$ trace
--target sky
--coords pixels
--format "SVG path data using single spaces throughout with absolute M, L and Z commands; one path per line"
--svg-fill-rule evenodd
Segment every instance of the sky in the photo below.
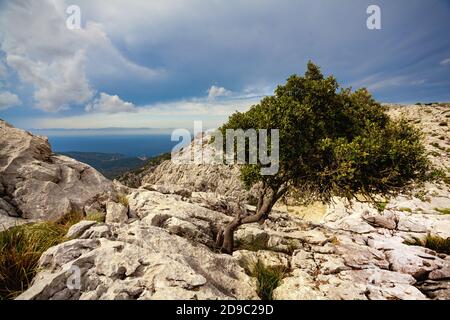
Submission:
M 24 129 L 121 127 L 126 128 L 191 128 L 194 121 L 203 121 L 205 128 L 218 127 L 233 111 L 245 111 L 264 96 L 269 95 L 292 74 L 303 74 L 308 60 L 318 63 L 325 75 L 334 75 L 343 87 L 367 87 L 378 101 L 400 103 L 450 101 L 450 0 L 295 0 L 146 0 L 69 0 L 0 0 L 0 118 Z M 370 30 L 367 26 L 367 9 L 371 4 L 380 7 L 381 29 Z M 67 20 L 73 18 L 72 11 L 66 12 L 72 4 L 80 9 L 80 29 L 67 27 Z

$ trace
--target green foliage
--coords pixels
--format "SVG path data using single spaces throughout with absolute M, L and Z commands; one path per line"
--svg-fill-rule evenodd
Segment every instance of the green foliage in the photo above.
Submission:
M 1 232 L 0 233 L 0 300 L 13 298 L 28 288 L 31 281 L 37 272 L 38 262 L 41 255 L 48 249 L 66 240 L 65 236 L 69 228 L 83 219 L 83 214 L 78 212 L 72 212 L 54 222 L 47 222 L 28 224 L 13 227 Z
M 436 211 L 440 212 L 440 213 L 445 215 L 450 214 L 450 208 L 435 208 Z
M 273 300 L 273 290 L 279 286 L 286 272 L 285 268 L 281 268 L 269 267 L 265 266 L 262 262 L 258 260 L 252 269 L 251 275 L 257 279 L 257 293 L 261 300 Z
M 43 252 L 49 248 L 63 241 L 66 230 L 64 227 L 53 223 L 40 223 L 38 224 L 30 224 L 14 227 L 0 233 L 0 299 L 9 299 L 14 297 L 19 294 L 27 288 L 36 273 L 39 259 Z
M 399 211 L 412 213 L 412 209 L 410 208 L 404 207 L 402 207 L 398 209 Z
M 411 190 L 413 182 L 422 182 L 427 180 L 430 165 L 423 145 L 421 133 L 403 119 L 393 120 L 388 117 L 383 106 L 376 102 L 365 88 L 353 91 L 349 89 L 341 89 L 334 77 L 324 77 L 317 66 L 310 62 L 304 77 L 292 75 L 283 86 L 278 86 L 273 96 L 263 98 L 260 103 L 251 107 L 248 112 L 235 112 L 220 129 L 224 135 L 226 129 L 280 129 L 280 169 L 277 175 L 265 176 L 260 175 L 261 164 L 241 166 L 241 176 L 246 186 L 250 187 L 260 182 L 276 191 L 284 184 L 295 188 L 305 202 L 320 200 L 326 202 L 333 196 L 342 196 L 353 199 L 357 195 L 371 195 L 376 194 L 388 196 Z M 270 131 L 267 143 L 270 145 Z
M 414 240 L 410 241 L 405 241 L 405 244 L 411 245 L 422 246 L 430 249 L 435 251 L 439 253 L 450 254 L 450 237 L 445 239 L 439 236 L 428 234 L 426 238 L 423 240 L 416 238 Z
M 79 222 L 84 219 L 84 215 L 82 212 L 78 211 L 72 211 L 54 222 L 54 224 L 61 227 L 67 231 L 71 226 Z M 53 222 L 48 222 L 51 223 Z
M 379 212 L 383 212 L 385 209 L 388 203 L 389 202 L 385 202 L 386 201 L 382 202 L 376 202 L 374 203 L 376 208 Z

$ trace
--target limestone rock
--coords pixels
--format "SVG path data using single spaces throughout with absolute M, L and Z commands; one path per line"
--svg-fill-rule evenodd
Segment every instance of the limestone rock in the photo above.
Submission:
M 285 254 L 271 251 L 267 250 L 254 251 L 242 250 L 238 250 L 233 253 L 233 257 L 237 259 L 244 268 L 252 268 L 256 263 L 260 262 L 265 266 L 271 268 L 278 268 L 287 270 L 290 266 L 290 257 Z
M 57 156 L 52 153 L 48 140 L 44 137 L 35 136 L 25 131 L 14 128 L 0 119 L 0 183 L 3 189 L 2 193 L 12 200 L 8 202 L 22 218 L 31 219 L 54 220 L 74 210 L 82 210 L 86 202 L 100 194 L 114 193 L 113 184 L 91 167 L 64 156 Z
M 105 222 L 108 223 L 125 223 L 128 219 L 128 208 L 122 204 L 110 201 L 106 204 L 106 215 Z
M 85 231 L 97 223 L 98 222 L 92 221 L 82 221 L 70 227 L 66 235 L 66 237 L 71 238 L 77 238 L 81 236 Z
M 41 266 L 45 269 L 37 275 L 31 287 L 17 299 L 183 299 L 256 299 L 255 284 L 245 273 L 236 260 L 230 256 L 214 254 L 204 246 L 195 246 L 186 239 L 172 235 L 162 229 L 137 222 L 130 225 L 123 225 L 118 230 L 118 240 L 111 241 L 106 239 L 94 240 L 76 239 L 55 247 L 46 252 L 41 260 Z M 75 266 L 81 270 L 81 287 L 77 289 L 69 289 L 66 284 Z M 132 232 L 136 236 L 129 236 Z

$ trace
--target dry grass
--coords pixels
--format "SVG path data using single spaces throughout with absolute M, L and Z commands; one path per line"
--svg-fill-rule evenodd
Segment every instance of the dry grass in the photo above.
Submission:
M 56 221 L 28 224 L 23 225 L 10 228 L 0 233 L 0 300 L 7 299 L 12 299 L 28 288 L 31 281 L 37 272 L 38 263 L 41 256 L 46 250 L 66 240 L 65 236 L 69 228 L 74 224 L 83 219 L 83 213 L 73 212 Z
M 129 202 L 126 196 L 127 195 L 121 194 L 119 194 L 118 197 L 118 203 L 120 203 L 126 207 L 130 206 L 129 205 Z
M 430 249 L 439 253 L 450 254 L 450 237 L 446 239 L 441 237 L 429 234 L 428 234 L 426 238 L 422 240 L 415 238 L 414 240 L 410 241 L 405 241 L 405 244 L 411 245 L 422 246 Z
M 95 221 L 101 223 L 105 222 L 106 215 L 104 213 L 94 212 L 90 212 L 89 214 L 88 212 L 84 220 L 91 221 Z

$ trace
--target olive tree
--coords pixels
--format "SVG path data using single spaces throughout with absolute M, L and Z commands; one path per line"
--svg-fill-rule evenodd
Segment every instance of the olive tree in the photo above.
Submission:
M 247 111 L 234 113 L 220 129 L 223 135 L 228 129 L 279 129 L 279 171 L 273 175 L 261 175 L 262 163 L 241 165 L 241 177 L 247 189 L 257 184 L 260 189 L 255 213 L 249 214 L 243 211 L 238 212 L 232 222 L 219 232 L 216 241 L 222 252 L 231 253 L 234 247 L 233 240 L 234 231 L 242 224 L 258 222 L 262 223 L 267 218 L 276 202 L 289 192 L 295 190 L 296 195 L 305 203 L 316 201 L 328 202 L 334 196 L 356 199 L 363 197 L 370 200 L 377 196 L 389 197 L 412 189 L 413 184 L 422 182 L 427 179 L 430 167 L 422 141 L 422 134 L 404 120 L 393 120 L 386 113 L 385 107 L 376 102 L 365 88 L 354 91 L 350 88 L 341 88 L 333 76 L 324 77 L 318 66 L 309 61 L 305 76 L 291 75 L 285 84 L 277 87 L 273 96 L 266 97 Z M 269 130 L 268 145 L 271 137 Z

